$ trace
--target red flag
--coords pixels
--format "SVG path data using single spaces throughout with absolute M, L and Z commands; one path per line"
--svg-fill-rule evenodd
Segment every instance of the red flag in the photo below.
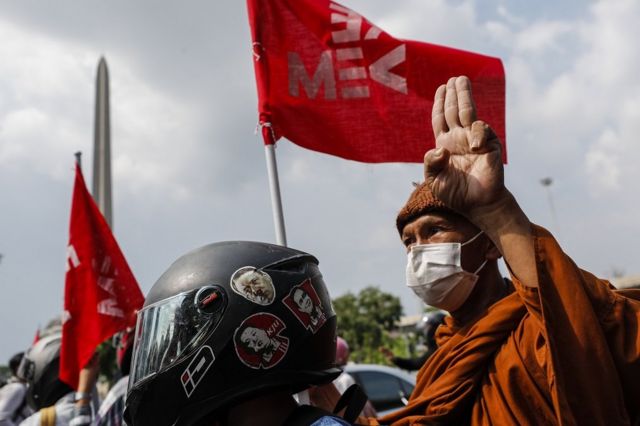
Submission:
M 86 188 L 80 168 L 77 164 L 71 214 L 69 244 L 67 248 L 67 270 L 66 275 L 63 325 L 60 364 L 60 379 L 75 388 L 77 388 L 79 371 L 85 366 L 92 356 L 97 346 L 115 333 L 130 326 L 135 326 L 136 312 L 143 304 L 144 297 L 106 221 Z
M 489 122 L 504 144 L 505 138 L 505 88 L 504 71 L 500 59 L 431 44 L 395 39 L 352 10 L 328 0 L 247 0 L 252 36 L 259 104 L 260 122 L 266 144 L 272 144 L 282 136 L 306 148 L 362 162 L 422 162 L 426 151 L 435 146 L 431 125 L 431 109 L 436 88 L 453 76 L 467 75 L 472 81 L 479 118 Z M 506 162 L 506 148 L 502 157 Z

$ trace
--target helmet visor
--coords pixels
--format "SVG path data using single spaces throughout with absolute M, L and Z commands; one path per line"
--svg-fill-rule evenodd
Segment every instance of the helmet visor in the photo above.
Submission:
M 129 389 L 141 381 L 169 367 L 188 354 L 202 342 L 210 330 L 215 327 L 222 313 L 224 305 L 222 293 L 218 287 L 209 286 L 182 293 L 148 306 L 138 312 L 136 330 L 130 374 Z
M 30 359 L 24 355 L 21 361 L 16 372 L 17 377 L 28 382 L 32 382 L 34 378 L 35 374 L 35 363 Z

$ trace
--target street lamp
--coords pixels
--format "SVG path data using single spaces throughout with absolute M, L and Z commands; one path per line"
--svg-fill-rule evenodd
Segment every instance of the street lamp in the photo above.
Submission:
M 560 229 L 558 225 L 557 217 L 554 205 L 550 186 L 551 187 L 553 180 L 551 177 L 545 177 L 539 181 L 546 190 L 548 199 L 549 206 L 552 218 L 552 222 L 555 232 L 559 237 Z

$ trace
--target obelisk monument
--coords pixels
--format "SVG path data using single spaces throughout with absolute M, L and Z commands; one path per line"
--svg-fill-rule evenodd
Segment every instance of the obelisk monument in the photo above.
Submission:
M 104 216 L 109 226 L 113 229 L 111 182 L 110 123 L 109 88 L 109 81 L 107 65 L 104 57 L 101 57 L 98 66 L 96 82 L 96 95 L 94 141 L 93 174 L 93 183 L 92 194 L 100 210 Z

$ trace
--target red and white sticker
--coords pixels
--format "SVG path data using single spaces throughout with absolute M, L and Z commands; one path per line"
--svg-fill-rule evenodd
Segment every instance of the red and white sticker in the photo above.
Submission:
M 298 285 L 293 287 L 287 296 L 283 299 L 283 303 L 288 307 L 305 328 L 309 329 L 315 334 L 322 326 L 326 321 L 326 315 L 318 295 L 312 284 L 310 279 L 307 279 Z
M 215 360 L 215 357 L 212 349 L 208 346 L 203 346 L 189 364 L 181 376 L 181 382 L 187 396 L 190 397 L 204 376 Z
M 252 315 L 244 320 L 240 326 L 235 330 L 234 337 L 234 344 L 237 355 L 242 362 L 249 367 L 256 369 L 270 369 L 279 363 L 287 353 L 289 344 L 289 339 L 281 334 L 286 328 L 285 323 L 279 318 L 272 314 L 263 312 Z

